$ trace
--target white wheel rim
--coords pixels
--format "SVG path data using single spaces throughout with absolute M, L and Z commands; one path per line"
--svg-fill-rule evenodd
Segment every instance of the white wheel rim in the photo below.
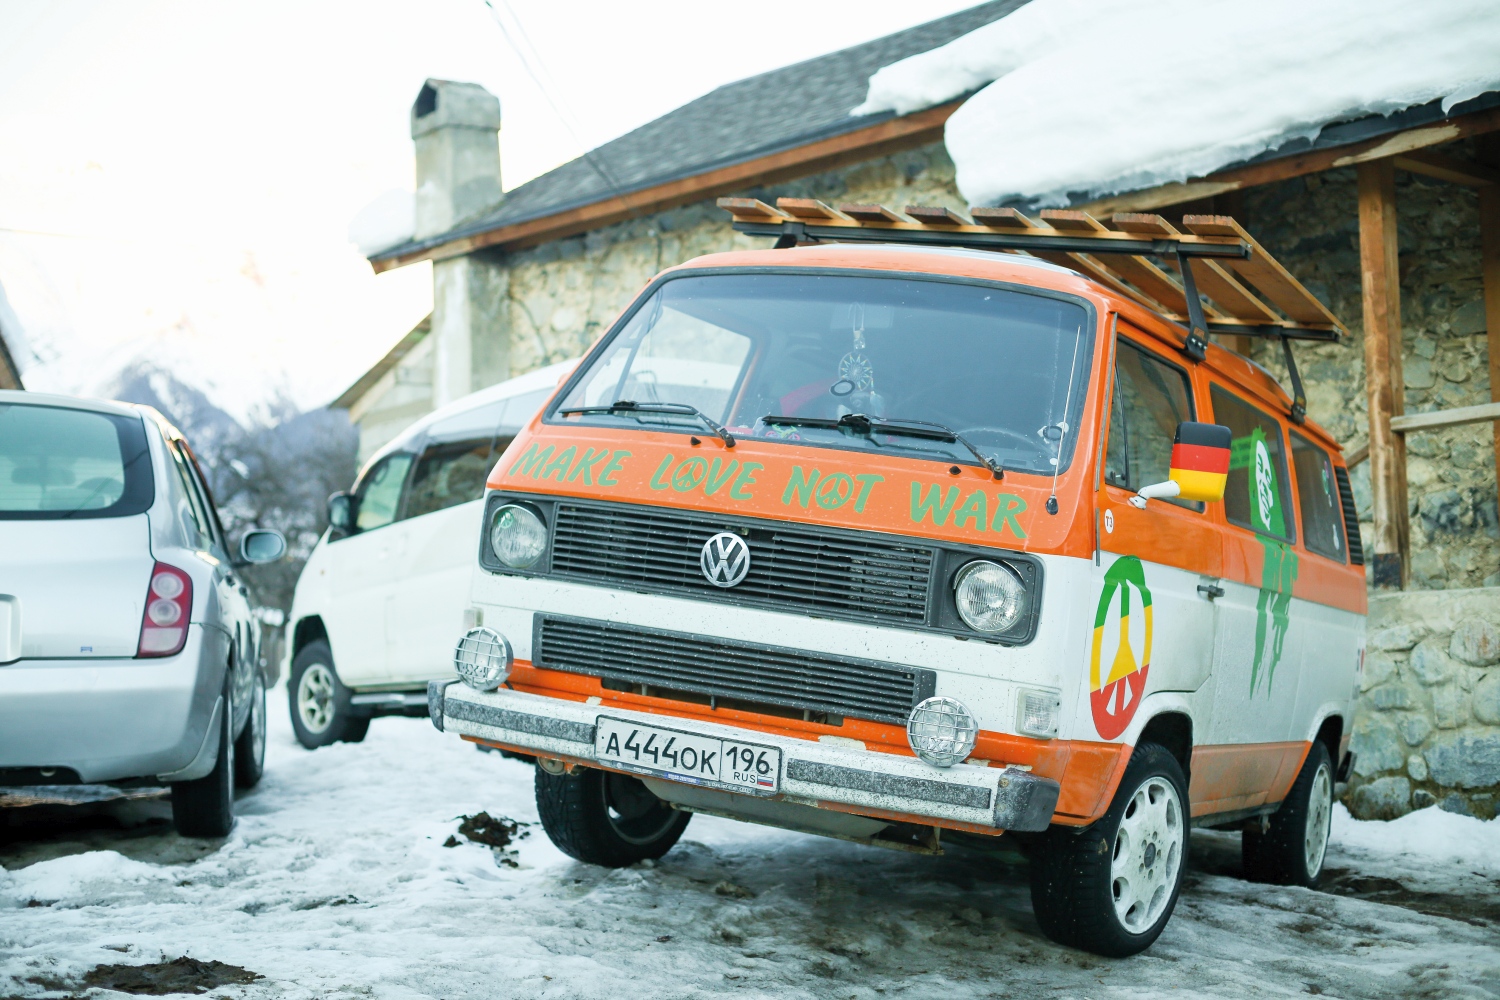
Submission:
M 334 679 L 330 668 L 320 662 L 310 665 L 303 673 L 298 684 L 297 699 L 298 712 L 304 727 L 313 733 L 321 733 L 331 725 L 334 709 Z
M 1160 920 L 1172 898 L 1183 857 L 1186 833 L 1183 814 L 1176 788 L 1165 777 L 1150 777 L 1135 791 L 1122 815 L 1115 838 L 1111 870 L 1111 892 L 1117 918 L 1127 931 L 1137 934 L 1146 933 Z
M 1313 879 L 1320 873 L 1326 851 L 1330 831 L 1332 796 L 1332 783 L 1329 766 L 1325 763 L 1319 766 L 1311 785 L 1304 839 L 1304 851 L 1307 876 Z

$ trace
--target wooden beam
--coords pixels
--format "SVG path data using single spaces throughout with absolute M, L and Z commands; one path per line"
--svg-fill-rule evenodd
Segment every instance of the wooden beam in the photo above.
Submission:
M 1443 122 L 1356 143 L 1314 150 L 1215 172 L 1204 177 L 1096 200 L 1074 207 L 1100 217 L 1117 213 L 1144 212 L 1296 177 L 1406 153 L 1447 142 L 1500 130 L 1500 108 L 1493 108 L 1456 117 Z
M 1424 151 L 1415 151 L 1394 157 L 1396 168 L 1409 172 L 1460 185 L 1481 188 L 1500 184 L 1500 170 L 1481 164 L 1440 153 Z
M 1390 422 L 1393 431 L 1402 434 L 1419 431 L 1427 431 L 1456 426 L 1500 420 L 1500 402 L 1489 403 L 1393 417 Z
M 888 119 L 875 125 L 733 165 L 619 195 L 603 195 L 599 201 L 540 218 L 502 226 L 392 258 L 370 261 L 376 273 L 424 260 L 445 259 L 489 247 L 515 250 L 586 232 L 632 218 L 755 187 L 811 175 L 841 166 L 941 141 L 946 121 L 962 102 L 955 101 L 909 115 Z
M 1364 330 L 1364 347 L 1369 419 L 1369 454 L 1374 525 L 1373 537 L 1372 582 L 1376 588 L 1404 589 L 1409 577 L 1409 533 L 1404 440 L 1392 429 L 1391 420 L 1404 412 L 1394 165 L 1390 159 L 1359 163 L 1357 175 Z
M 1488 360 L 1491 401 L 1500 401 L 1500 186 L 1488 185 L 1479 190 L 1482 280 L 1487 332 Z M 1494 447 L 1497 481 L 1500 482 L 1500 419 L 1493 424 Z
M 1345 454 L 1346 467 L 1351 470 L 1368 459 L 1369 453 L 1369 446 L 1367 441 L 1366 443 Z

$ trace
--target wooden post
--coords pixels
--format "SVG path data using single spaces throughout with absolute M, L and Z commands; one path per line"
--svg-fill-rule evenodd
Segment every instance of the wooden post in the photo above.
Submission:
M 1357 164 L 1357 172 L 1366 378 L 1369 425 L 1369 455 L 1374 524 L 1372 582 L 1376 588 L 1405 588 L 1409 578 L 1409 536 L 1405 445 L 1402 436 L 1392 431 L 1391 418 L 1404 413 L 1397 230 L 1393 161 L 1386 159 Z
M 1479 192 L 1483 287 L 1487 333 L 1491 401 L 1500 401 L 1500 187 L 1494 184 L 1480 188 Z M 1500 483 L 1500 420 L 1493 424 L 1497 480 Z

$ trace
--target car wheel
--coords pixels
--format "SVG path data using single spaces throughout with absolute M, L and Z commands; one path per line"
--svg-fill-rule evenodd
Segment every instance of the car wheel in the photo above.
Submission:
M 364 738 L 369 722 L 369 717 L 354 717 L 351 712 L 349 689 L 339 680 L 329 646 L 325 640 L 318 640 L 310 643 L 297 653 L 288 680 L 289 708 L 295 735 L 304 748 L 313 749 L 341 741 L 358 742 Z
M 1038 842 L 1031 868 L 1031 890 L 1034 912 L 1044 933 L 1054 941 L 1107 957 L 1124 957 L 1145 950 L 1156 940 L 1171 916 L 1181 888 L 1187 850 L 1188 826 L 1186 783 L 1179 763 L 1168 750 L 1156 744 L 1144 743 L 1136 747 L 1110 807 L 1099 821 L 1083 831 L 1054 827 Z
M 1242 836 L 1242 856 L 1245 875 L 1249 880 L 1277 884 L 1316 887 L 1322 872 L 1331 823 L 1334 777 L 1331 757 L 1324 743 L 1314 742 L 1292 788 L 1276 813 L 1270 816 L 1265 829 L 1247 829 Z
M 235 784 L 240 789 L 252 789 L 259 781 L 263 774 L 267 735 L 266 691 L 263 677 L 257 669 L 254 677 L 250 700 L 250 711 L 243 730 L 235 743 Z
M 219 732 L 218 758 L 212 771 L 203 778 L 171 784 L 171 802 L 174 827 L 180 835 L 188 837 L 215 838 L 227 836 L 235 823 L 234 785 L 235 781 L 235 741 L 230 737 L 233 722 L 232 701 L 229 688 L 226 684 L 222 717 Z
M 675 810 L 652 794 L 637 778 L 584 767 L 571 774 L 554 774 L 538 766 L 535 778 L 536 799 L 543 828 L 555 846 L 571 857 L 587 863 L 614 868 L 661 857 L 675 845 L 691 818 L 691 814 Z

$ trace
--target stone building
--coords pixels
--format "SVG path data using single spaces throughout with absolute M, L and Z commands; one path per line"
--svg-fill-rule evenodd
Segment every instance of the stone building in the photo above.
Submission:
M 1300 140 L 1204 177 L 1073 206 L 1106 220 L 1115 212 L 1232 214 L 1343 320 L 1353 334 L 1341 343 L 1296 346 L 1311 414 L 1343 443 L 1352 472 L 1372 586 L 1370 641 L 1355 740 L 1359 756 L 1348 799 L 1361 815 L 1393 816 L 1431 802 L 1489 817 L 1500 794 L 1500 524 L 1496 504 L 1500 370 L 1500 94 L 1490 93 L 1445 110 L 1436 102 L 1383 116 L 1326 123 L 1314 140 Z M 432 407 L 514 374 L 583 353 L 657 270 L 705 253 L 762 244 L 735 234 L 713 200 L 722 195 L 966 208 L 942 142 L 944 122 L 962 100 L 906 115 L 851 116 L 874 70 L 1002 18 L 1025 0 L 998 0 L 924 25 L 720 88 L 539 178 L 501 194 L 498 155 L 499 102 L 476 86 L 433 80 L 425 84 L 411 113 L 420 193 L 416 237 L 370 258 L 377 271 L 433 260 L 435 312 L 339 400 L 361 427 L 364 454 Z M 1231 345 L 1285 378 L 1279 345 L 1241 338 Z

